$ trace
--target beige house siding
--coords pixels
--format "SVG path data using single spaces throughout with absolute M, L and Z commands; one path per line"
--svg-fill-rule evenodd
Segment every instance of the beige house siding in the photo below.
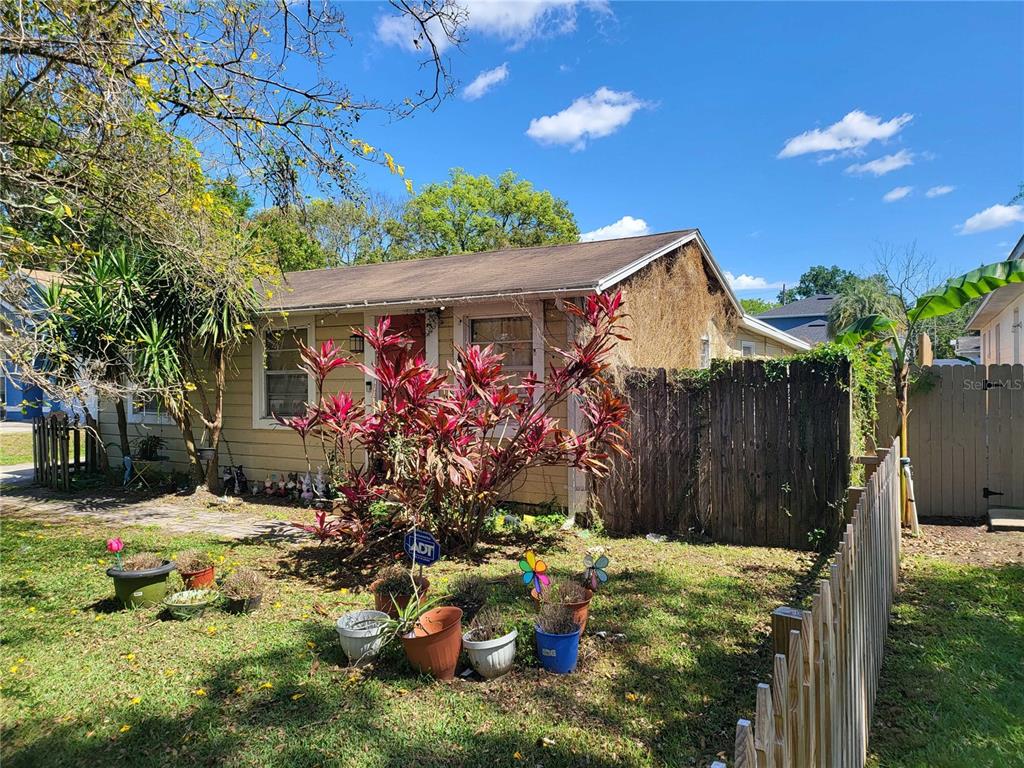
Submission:
M 1021 290 L 1019 296 L 1005 307 L 980 329 L 981 345 L 981 363 L 987 365 L 1024 363 L 1024 300 L 1024 290 Z
M 220 459 L 221 466 L 241 464 L 248 478 L 262 480 L 274 473 L 305 472 L 306 464 L 300 441 L 292 430 L 276 425 L 254 425 L 254 364 L 260 363 L 254 356 L 252 342 L 241 347 L 231 360 L 225 389 L 224 422 Z M 562 507 L 568 504 L 568 470 L 562 466 L 532 470 L 521 477 L 508 496 L 510 501 L 532 504 L 554 503 Z M 338 314 L 294 315 L 276 325 L 283 327 L 297 327 L 310 323 L 314 324 L 317 345 L 332 338 L 345 350 L 353 327 L 360 327 L 377 313 L 348 312 Z M 177 426 L 169 420 L 150 419 L 128 423 L 131 442 L 146 435 L 159 434 L 167 444 L 164 450 L 175 470 L 184 470 L 187 466 L 184 444 Z M 328 393 L 344 390 L 357 399 L 363 398 L 366 388 L 363 373 L 354 367 L 340 367 L 331 372 L 324 387 Z M 99 424 L 113 467 L 121 463 L 115 410 L 112 403 L 101 403 Z M 438 334 L 438 362 L 444 371 L 452 359 L 454 314 L 450 307 L 439 313 Z M 550 301 L 545 303 L 545 339 L 548 346 L 565 344 L 566 317 Z M 311 440 L 308 446 L 314 469 L 324 461 L 318 442 Z M 563 403 L 552 415 L 564 422 L 566 409 Z M 206 443 L 197 419 L 195 434 L 199 445 Z M 546 353 L 545 363 L 552 359 Z

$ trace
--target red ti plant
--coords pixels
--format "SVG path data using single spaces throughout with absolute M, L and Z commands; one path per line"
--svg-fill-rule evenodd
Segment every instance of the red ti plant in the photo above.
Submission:
M 567 303 L 564 309 L 579 320 L 584 330 L 563 349 L 553 349 L 555 360 L 542 383 L 532 372 L 517 383 L 502 367 L 503 356 L 490 346 L 458 348 L 447 375 L 410 352 L 413 343 L 403 334 L 391 331 L 388 317 L 362 334 L 376 355 L 372 368 L 343 356 L 331 341 L 317 350 L 304 347 L 302 367 L 316 381 L 319 401 L 300 417 L 279 420 L 299 433 L 305 450 L 310 434 L 320 439 L 342 498 L 335 510 L 369 524 L 368 507 L 373 500 L 386 500 L 397 513 L 396 526 L 414 523 L 431 529 L 451 546 L 473 546 L 485 520 L 500 498 L 527 469 L 545 466 L 569 466 L 603 477 L 608 471 L 609 451 L 625 454 L 627 407 L 605 378 L 612 347 L 623 336 L 623 300 L 618 293 L 588 296 L 582 307 Z M 371 405 L 354 403 L 345 392 L 328 398 L 322 392 L 327 373 L 340 365 L 354 365 L 379 383 L 380 398 Z M 581 432 L 570 430 L 549 415 L 572 396 L 576 397 L 585 425 Z M 366 459 L 360 466 L 354 460 L 358 453 Z M 329 529 L 326 519 L 317 528 Z

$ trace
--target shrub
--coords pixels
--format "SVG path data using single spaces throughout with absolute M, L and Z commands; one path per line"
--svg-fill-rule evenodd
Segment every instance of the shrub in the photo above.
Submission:
M 255 598 L 263 594 L 265 587 L 265 577 L 257 571 L 248 568 L 242 567 L 231 572 L 225 579 L 222 586 L 223 593 L 229 598 L 238 600 Z
M 127 571 L 136 571 L 159 567 L 163 564 L 164 560 L 158 554 L 149 552 L 142 552 L 124 558 L 123 563 L 123 569 Z
M 196 550 L 185 550 L 177 555 L 175 559 L 177 569 L 182 573 L 189 574 L 197 573 L 206 569 L 214 565 L 213 560 L 209 553 Z
M 551 602 L 542 604 L 537 624 L 542 631 L 551 634 L 570 634 L 578 631 L 579 625 L 574 622 L 571 609 L 562 603 Z
M 470 629 L 473 633 L 471 639 L 478 641 L 494 640 L 503 636 L 507 633 L 507 622 L 498 608 L 492 606 L 480 610 L 471 623 Z
M 414 595 L 416 589 L 410 572 L 398 564 L 382 569 L 377 576 L 378 583 L 375 588 L 375 593 L 397 597 L 410 597 Z
M 458 348 L 449 372 L 442 372 L 411 352 L 411 339 L 390 329 L 390 318 L 383 318 L 374 329 L 359 332 L 376 355 L 372 368 L 346 357 L 331 339 L 318 348 L 301 347 L 302 368 L 314 381 L 318 395 L 301 416 L 275 419 L 298 433 L 310 465 L 307 441 L 311 437 L 324 444 L 327 461 L 345 516 L 360 523 L 349 527 L 365 532 L 373 523 L 371 507 L 379 514 L 381 501 L 392 502 L 391 526 L 407 527 L 413 521 L 440 534 L 450 546 L 473 546 L 500 496 L 528 468 L 546 466 L 570 466 L 601 477 L 607 473 L 609 450 L 625 454 L 627 404 L 615 394 L 604 376 L 615 341 L 625 339 L 620 322 L 624 317 L 621 294 L 588 296 L 583 309 L 567 302 L 565 310 L 580 320 L 585 330 L 564 349 L 552 351 L 561 364 L 552 364 L 543 383 L 531 372 L 515 384 L 502 367 L 503 355 L 490 346 Z M 343 392 L 328 397 L 323 386 L 332 369 L 353 365 L 378 382 L 381 395 L 372 409 Z M 578 432 L 568 430 L 548 415 L 572 395 L 579 401 L 583 424 Z M 357 467 L 353 458 L 363 451 L 369 460 Z

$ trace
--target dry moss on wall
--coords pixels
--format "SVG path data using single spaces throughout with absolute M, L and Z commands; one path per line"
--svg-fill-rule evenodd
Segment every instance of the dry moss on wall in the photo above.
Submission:
M 613 359 L 614 366 L 634 368 L 697 368 L 700 364 L 701 338 L 710 335 L 714 355 L 720 355 L 721 339 L 731 336 L 738 320 L 716 278 L 707 271 L 705 262 L 699 248 L 690 243 L 671 257 L 658 260 L 629 281 L 623 289 L 626 303 L 630 341 L 617 344 Z

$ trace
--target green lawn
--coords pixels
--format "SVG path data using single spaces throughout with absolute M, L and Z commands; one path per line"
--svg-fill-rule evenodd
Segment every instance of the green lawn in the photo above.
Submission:
M 1001 564 L 988 567 L 951 563 L 927 557 L 913 557 L 904 565 L 904 585 L 894 610 L 872 731 L 873 766 L 880 768 L 1010 768 L 1024 765 L 1024 565 Z
M 31 431 L 19 431 L 5 430 L 0 432 L 0 466 L 33 462 L 33 444 Z
M 564 535 L 539 545 L 556 576 L 576 571 L 587 546 L 605 545 L 613 560 L 611 582 L 594 600 L 579 673 L 563 679 L 540 672 L 533 657 L 530 602 L 518 582 L 516 563 L 523 541 L 483 545 L 474 562 L 442 560 L 428 574 L 441 588 L 457 572 L 477 571 L 495 582 L 491 598 L 518 623 L 522 640 L 515 672 L 489 684 L 466 679 L 443 685 L 412 674 L 397 646 L 364 675 L 344 668 L 331 617 L 371 601 L 360 589 L 370 581 L 371 570 L 344 569 L 330 550 L 255 544 L 226 545 L 202 536 L 173 537 L 151 530 L 110 531 L 78 523 L 51 527 L 6 519 L 2 531 L 0 682 L 3 697 L 1 762 L 7 767 L 113 765 L 344 766 L 605 766 L 706 765 L 718 751 L 731 751 L 736 719 L 751 712 L 755 682 L 768 679 L 768 614 L 803 584 L 811 566 L 806 553 Z M 236 617 L 217 612 L 189 623 L 166 621 L 156 610 L 114 611 L 103 540 L 120 532 L 130 550 L 156 549 L 169 554 L 187 546 L 201 546 L 224 558 L 223 565 L 254 564 L 272 577 L 273 592 L 256 615 Z M 593 636 L 599 630 L 626 633 L 626 643 L 608 643 Z

